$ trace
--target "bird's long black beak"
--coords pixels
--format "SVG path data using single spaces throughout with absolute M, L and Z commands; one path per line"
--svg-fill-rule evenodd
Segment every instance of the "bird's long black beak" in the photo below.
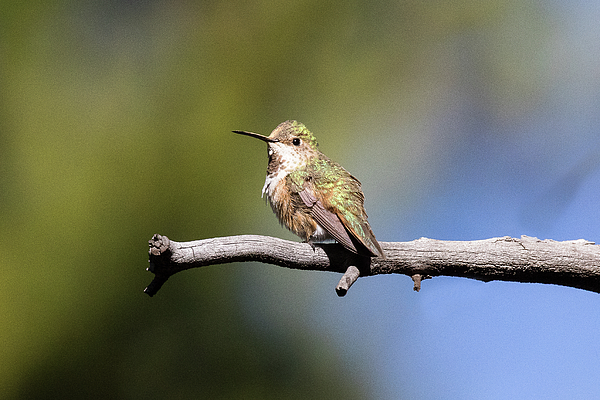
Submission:
M 245 135 L 259 139 L 268 143 L 271 142 L 277 142 L 280 140 L 270 138 L 266 136 L 256 133 L 245 131 L 244 131 L 235 130 L 231 132 L 235 133 Z

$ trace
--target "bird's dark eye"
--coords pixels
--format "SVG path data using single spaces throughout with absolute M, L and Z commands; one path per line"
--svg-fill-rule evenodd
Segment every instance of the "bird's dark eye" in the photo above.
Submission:
M 298 146 L 300 145 L 301 141 L 299 138 L 294 138 L 292 141 L 293 145 Z

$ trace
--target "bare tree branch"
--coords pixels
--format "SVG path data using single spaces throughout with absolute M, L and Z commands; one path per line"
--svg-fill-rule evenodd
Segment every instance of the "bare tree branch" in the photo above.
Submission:
M 336 244 L 318 245 L 313 248 L 309 244 L 256 235 L 246 235 L 214 238 L 187 242 L 176 242 L 157 234 L 149 242 L 150 248 L 149 271 L 155 274 L 155 278 L 144 291 L 152 297 L 170 276 L 182 270 L 217 264 L 248 261 L 257 261 L 295 269 L 337 272 L 344 273 L 335 291 L 342 297 L 358 277 L 382 274 L 404 274 L 413 277 L 415 291 L 421 290 L 421 280 L 436 276 L 465 277 L 485 281 L 495 280 L 554 284 L 573 287 L 600 293 L 600 246 L 582 239 L 560 242 L 523 236 L 519 239 L 508 237 L 471 241 L 443 241 L 423 238 L 409 242 L 379 242 L 386 253 L 386 259 L 357 257 Z

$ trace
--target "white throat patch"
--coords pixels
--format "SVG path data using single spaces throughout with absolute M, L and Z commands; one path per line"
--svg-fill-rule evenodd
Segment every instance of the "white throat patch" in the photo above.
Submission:
M 262 197 L 265 193 L 270 197 L 278 184 L 283 179 L 291 172 L 303 166 L 306 161 L 299 151 L 294 148 L 282 143 L 277 142 L 273 143 L 269 143 L 268 152 L 270 160 L 274 157 L 280 162 L 276 171 L 267 175 L 262 191 Z

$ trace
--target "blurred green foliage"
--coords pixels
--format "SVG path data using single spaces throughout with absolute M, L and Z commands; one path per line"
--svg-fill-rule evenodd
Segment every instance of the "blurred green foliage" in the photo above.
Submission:
M 181 241 L 243 232 L 271 213 L 258 198 L 265 166 L 264 148 L 252 146 L 253 157 L 246 156 L 251 144 L 230 133 L 233 128 L 268 132 L 285 119 L 296 118 L 312 128 L 345 138 L 359 120 L 356 116 L 392 114 L 406 104 L 390 101 L 392 95 L 410 85 L 411 75 L 422 67 L 420 56 L 449 33 L 493 24 L 510 6 L 502 2 L 323 1 L 107 1 L 2 2 L 0 17 L 0 230 L 5 241 L 0 257 L 0 339 L 0 396 L 4 398 L 287 398 L 368 398 L 369 387 L 356 371 L 345 365 L 336 348 L 307 327 L 290 330 L 253 329 L 243 314 L 237 289 L 243 285 L 235 269 L 222 267 L 184 273 L 171 279 L 159 295 L 151 300 L 140 292 L 152 277 L 146 272 L 146 242 L 155 231 Z M 370 136 L 355 137 L 353 152 Z

